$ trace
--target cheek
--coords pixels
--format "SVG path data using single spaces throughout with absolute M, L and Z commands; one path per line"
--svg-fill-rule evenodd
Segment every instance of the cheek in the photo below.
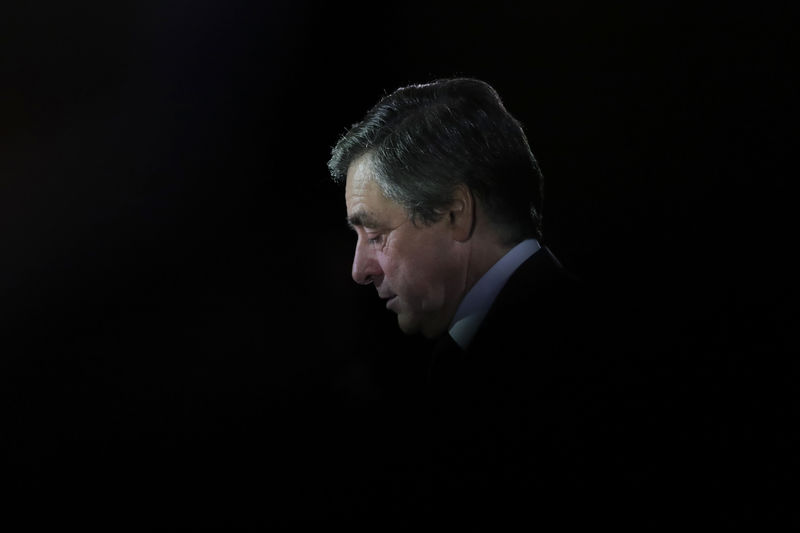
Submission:
M 407 305 L 419 310 L 429 310 L 440 306 L 444 298 L 446 281 L 442 276 L 441 265 L 435 258 L 417 257 L 412 260 L 399 264 L 394 264 L 390 266 L 391 271 L 386 273 L 386 277 L 389 281 L 390 287 L 402 297 Z
M 436 234 L 426 234 L 414 239 L 398 239 L 390 244 L 386 252 L 380 255 L 380 263 L 389 287 L 405 300 L 406 305 L 419 310 L 430 309 L 441 305 L 445 295 L 448 282 L 447 260 L 450 251 L 447 247 L 447 242 L 437 238 Z

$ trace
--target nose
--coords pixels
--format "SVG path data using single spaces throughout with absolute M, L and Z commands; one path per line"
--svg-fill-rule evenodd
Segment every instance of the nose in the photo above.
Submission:
M 368 246 L 363 243 L 363 239 L 359 237 L 354 254 L 354 257 L 351 274 L 354 281 L 359 284 L 364 285 L 371 283 L 379 282 L 382 275 L 382 270 L 380 266 L 373 250 Z

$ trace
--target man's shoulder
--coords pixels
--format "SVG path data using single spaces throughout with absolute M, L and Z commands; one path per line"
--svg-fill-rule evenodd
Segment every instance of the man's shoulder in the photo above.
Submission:
M 587 303 L 591 301 L 586 285 L 566 270 L 551 251 L 547 247 L 543 247 L 526 260 L 511 276 L 497 297 L 489 311 L 476 337 L 475 347 L 479 348 L 488 342 L 496 347 L 498 343 L 505 344 L 504 340 L 533 339 L 557 333 L 559 328 L 576 327 L 580 325 L 578 318 L 587 310 Z
M 570 390 L 586 381 L 595 380 L 603 371 L 602 367 L 608 358 L 607 353 L 612 347 L 611 342 L 602 340 L 610 337 L 608 329 L 603 326 L 606 319 L 598 306 L 599 301 L 590 285 L 570 274 L 547 248 L 543 248 L 522 265 L 509 280 L 484 321 L 468 351 L 470 357 L 488 380 L 497 381 L 501 387 L 519 387 L 523 390 L 535 390 L 544 395 L 551 393 L 554 387 Z

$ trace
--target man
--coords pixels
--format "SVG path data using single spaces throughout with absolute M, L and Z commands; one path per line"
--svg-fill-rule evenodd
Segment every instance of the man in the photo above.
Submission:
M 542 175 L 519 122 L 505 108 L 495 89 L 481 80 L 459 78 L 403 87 L 381 99 L 335 146 L 328 166 L 335 181 L 344 182 L 348 222 L 358 236 L 351 275 L 358 284 L 373 284 L 388 309 L 396 314 L 400 330 L 436 341 L 430 371 L 432 419 L 432 509 L 438 519 L 456 514 L 468 520 L 494 519 L 524 515 L 535 501 L 539 512 L 550 512 L 585 489 L 596 474 L 590 454 L 601 448 L 595 445 L 587 451 L 587 435 L 603 440 L 592 422 L 601 403 L 592 392 L 602 382 L 589 349 L 598 340 L 585 292 L 542 243 Z

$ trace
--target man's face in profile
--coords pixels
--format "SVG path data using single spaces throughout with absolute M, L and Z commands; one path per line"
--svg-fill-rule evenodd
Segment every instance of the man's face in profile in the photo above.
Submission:
M 397 313 L 399 326 L 405 334 L 421 333 L 430 339 L 445 331 L 464 292 L 466 269 L 455 246 L 446 217 L 432 225 L 414 224 L 403 207 L 385 197 L 377 183 L 372 179 L 372 166 L 369 156 L 363 156 L 353 162 L 348 169 L 345 192 L 348 220 L 358 236 L 352 269 L 352 278 L 359 284 L 374 284 L 380 298 L 387 300 L 387 308 Z

